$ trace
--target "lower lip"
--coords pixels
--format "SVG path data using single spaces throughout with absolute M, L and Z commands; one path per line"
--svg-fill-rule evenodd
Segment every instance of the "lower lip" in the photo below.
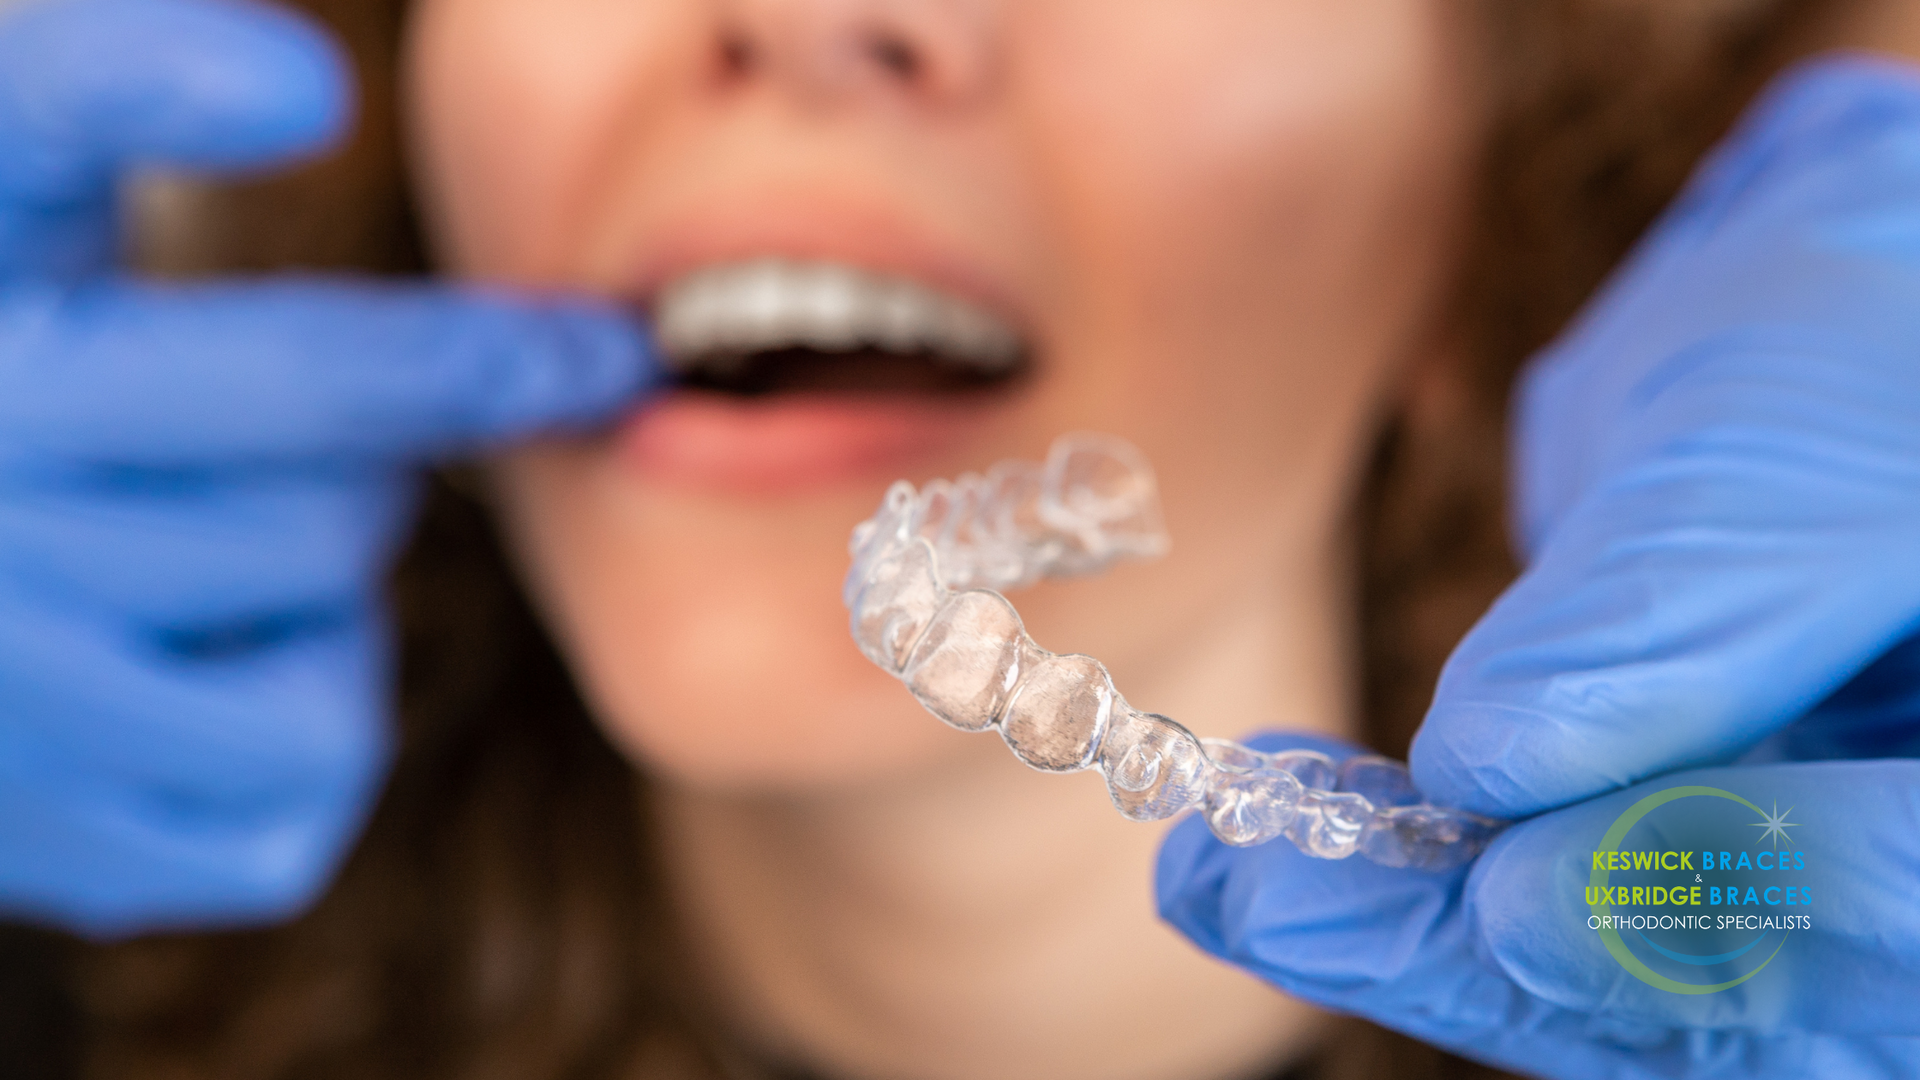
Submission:
M 675 484 L 752 493 L 781 493 L 858 480 L 897 478 L 916 459 L 941 453 L 975 430 L 998 395 L 944 398 L 873 394 L 788 393 L 759 398 L 739 398 L 709 391 L 674 391 L 648 404 L 624 425 L 620 437 L 625 458 L 647 478 Z

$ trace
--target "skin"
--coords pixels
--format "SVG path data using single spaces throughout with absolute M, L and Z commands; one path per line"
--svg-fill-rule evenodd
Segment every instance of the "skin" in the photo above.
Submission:
M 648 464 L 625 432 L 555 441 L 517 451 L 498 468 L 500 505 L 528 579 L 609 737 L 651 776 L 668 871 L 717 1007 L 758 1051 L 844 1077 L 1199 1078 L 1257 1074 L 1309 1046 L 1321 1022 L 1308 1008 L 1197 954 L 1155 920 L 1147 881 L 1162 828 L 1127 823 L 1108 807 L 1097 777 L 1029 773 L 994 738 L 947 731 L 852 648 L 838 596 L 847 533 L 893 479 L 956 475 L 1011 456 L 1037 457 L 1058 432 L 1085 428 L 1127 436 L 1156 463 L 1176 550 L 1170 558 L 1089 581 L 1039 586 L 1014 598 L 1039 643 L 1101 657 L 1131 701 L 1214 736 L 1279 724 L 1345 735 L 1354 729 L 1345 507 L 1379 415 L 1435 347 L 1478 120 L 1473 91 L 1442 0 L 945 0 L 425 0 L 412 27 L 409 94 L 432 224 L 449 265 L 472 278 L 597 293 L 643 304 L 689 220 L 740 252 L 899 256 L 1021 325 L 1038 355 L 1032 379 L 968 416 L 945 441 L 806 481 L 766 486 Z M 926 60 L 925 76 L 904 82 L 845 45 L 877 10 Z M 755 67 L 716 75 L 723 30 L 752 43 Z M 808 234 L 821 217 L 847 227 Z

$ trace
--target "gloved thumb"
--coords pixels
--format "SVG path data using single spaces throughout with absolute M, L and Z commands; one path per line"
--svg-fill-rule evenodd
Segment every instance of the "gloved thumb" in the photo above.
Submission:
M 30 0 L 22 6 L 0 5 L 0 278 L 78 280 L 110 268 L 119 254 L 115 200 L 121 174 L 137 164 L 207 171 L 265 167 L 324 150 L 346 130 L 352 115 L 352 84 L 345 61 L 323 32 L 291 12 L 244 0 Z
M 70 200 L 92 193 L 129 161 L 206 168 L 259 167 L 320 150 L 343 134 L 353 115 L 353 84 L 348 64 L 337 46 L 315 24 L 287 10 L 248 0 L 66 0 L 30 3 L 0 16 L 0 199 Z

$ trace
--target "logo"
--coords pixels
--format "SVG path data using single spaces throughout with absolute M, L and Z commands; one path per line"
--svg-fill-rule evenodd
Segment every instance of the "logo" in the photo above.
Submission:
M 1692 785 L 1669 788 L 1641 798 L 1614 821 L 1592 852 L 1591 874 L 1583 896 L 1591 914 L 1587 922 L 1624 969 L 1646 984 L 1676 994 L 1699 995 L 1716 993 L 1755 978 L 1777 956 L 1794 929 L 1811 929 L 1813 896 L 1807 854 L 1794 840 L 1793 808 L 1765 810 L 1738 794 L 1714 787 Z

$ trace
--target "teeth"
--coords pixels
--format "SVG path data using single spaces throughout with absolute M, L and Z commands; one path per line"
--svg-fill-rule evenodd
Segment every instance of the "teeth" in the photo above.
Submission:
M 722 366 L 748 353 L 789 348 L 844 352 L 870 347 L 897 353 L 923 352 L 987 372 L 1002 371 L 1016 363 L 1022 350 L 1018 334 L 1003 321 L 971 304 L 912 281 L 829 262 L 800 262 L 770 258 L 710 267 L 684 275 L 663 289 L 656 308 L 657 331 L 668 360 L 681 371 L 704 364 Z

